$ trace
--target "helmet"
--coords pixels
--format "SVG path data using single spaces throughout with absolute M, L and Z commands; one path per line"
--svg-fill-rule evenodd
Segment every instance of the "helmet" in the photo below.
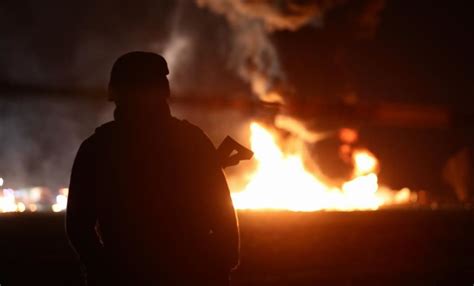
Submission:
M 164 87 L 168 88 L 168 96 L 169 94 L 169 88 L 167 76 L 169 72 L 166 60 L 160 55 L 151 52 L 136 51 L 125 54 L 119 57 L 114 64 L 111 71 L 109 85 L 109 100 L 115 101 L 119 95 L 126 94 L 132 91 L 137 91 L 146 88 L 155 88 L 159 89 Z M 163 94 L 167 96 L 165 92 Z

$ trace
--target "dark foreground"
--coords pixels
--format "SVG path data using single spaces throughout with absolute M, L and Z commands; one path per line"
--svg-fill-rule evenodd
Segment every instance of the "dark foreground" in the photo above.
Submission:
M 387 211 L 342 213 L 334 212 L 310 213 L 267 213 L 245 212 L 239 213 L 242 241 L 242 256 L 240 269 L 233 275 L 233 285 L 443 285 L 474 285 L 474 211 L 391 210 Z M 79 285 L 79 269 L 65 237 L 63 228 L 64 218 L 62 214 L 42 215 L 9 214 L 0 216 L 0 285 Z

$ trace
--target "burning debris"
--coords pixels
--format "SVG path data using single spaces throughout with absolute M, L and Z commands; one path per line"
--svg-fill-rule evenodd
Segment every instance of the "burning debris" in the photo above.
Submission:
M 260 101 L 278 105 L 277 115 L 271 116 L 269 127 L 254 121 L 250 126 L 251 140 L 251 148 L 255 153 L 257 164 L 255 169 L 246 173 L 246 183 L 233 193 L 234 205 L 239 209 L 283 209 L 297 211 L 334 210 L 373 210 L 388 204 L 410 202 L 415 196 L 407 189 L 397 192 L 379 186 L 377 174 L 379 167 L 378 161 L 369 150 L 353 149 L 351 144 L 357 140 L 357 133 L 347 128 L 342 131 L 343 139 L 349 143 L 341 146 L 341 156 L 345 156 L 354 169 L 349 179 L 338 184 L 332 184 L 321 176 L 315 167 L 310 168 L 309 156 L 306 146 L 338 132 L 316 132 L 307 128 L 303 122 L 285 113 L 288 103 L 286 99 L 291 89 L 285 81 L 285 74 L 280 65 L 277 51 L 270 38 L 270 33 L 276 30 L 295 30 L 312 22 L 321 24 L 325 13 L 335 6 L 340 5 L 341 1 L 271 1 L 267 0 L 241 1 L 228 0 L 224 1 L 197 0 L 198 5 L 209 8 L 213 11 L 226 17 L 232 29 L 234 42 L 232 64 L 242 79 L 249 83 L 254 93 Z M 378 22 L 376 17 L 384 5 L 384 1 L 369 1 L 360 20 L 362 26 L 376 26 Z M 281 141 L 277 134 L 283 132 L 289 135 Z
M 246 174 L 248 182 L 240 192 L 233 192 L 233 199 L 236 209 L 262 209 L 302 211 L 333 210 L 349 211 L 354 210 L 375 210 L 387 205 L 400 204 L 408 204 L 416 200 L 416 195 L 406 188 L 399 191 L 393 191 L 386 187 L 379 186 L 377 174 L 379 162 L 370 151 L 363 149 L 357 149 L 351 150 L 351 157 L 353 165 L 353 172 L 350 179 L 338 185 L 332 185 L 307 167 L 305 163 L 305 153 L 304 142 L 296 137 L 286 139 L 284 143 L 279 142 L 272 131 L 260 124 L 253 122 L 250 127 L 251 131 L 251 145 L 257 161 L 257 168 Z

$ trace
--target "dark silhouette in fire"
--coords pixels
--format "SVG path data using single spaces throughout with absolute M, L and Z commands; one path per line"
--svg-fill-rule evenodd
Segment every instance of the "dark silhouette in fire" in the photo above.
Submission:
M 116 105 L 115 120 L 100 126 L 80 147 L 72 169 L 66 224 L 68 236 L 84 267 L 89 285 L 170 285 L 228 285 L 230 271 L 239 263 L 239 236 L 237 222 L 228 187 L 222 169 L 223 161 L 207 136 L 196 126 L 171 116 L 167 99 L 170 94 L 167 63 L 164 58 L 156 54 L 143 52 L 131 52 L 120 57 L 113 66 L 109 86 L 109 97 Z

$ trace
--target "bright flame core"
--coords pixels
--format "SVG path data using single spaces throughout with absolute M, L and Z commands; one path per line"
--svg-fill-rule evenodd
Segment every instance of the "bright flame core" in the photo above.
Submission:
M 378 161 L 368 150 L 361 150 L 353 152 L 354 171 L 353 178 L 339 186 L 330 186 L 317 177 L 305 167 L 302 151 L 286 153 L 279 146 L 271 132 L 255 122 L 250 125 L 251 137 L 251 147 L 254 152 L 257 163 L 257 169 L 249 176 L 249 181 L 242 191 L 232 193 L 233 203 L 237 209 L 288 210 L 299 211 L 336 210 L 375 210 L 385 204 L 392 203 L 407 203 L 410 199 L 410 190 L 404 189 L 400 195 L 385 188 L 379 188 L 377 175 Z

